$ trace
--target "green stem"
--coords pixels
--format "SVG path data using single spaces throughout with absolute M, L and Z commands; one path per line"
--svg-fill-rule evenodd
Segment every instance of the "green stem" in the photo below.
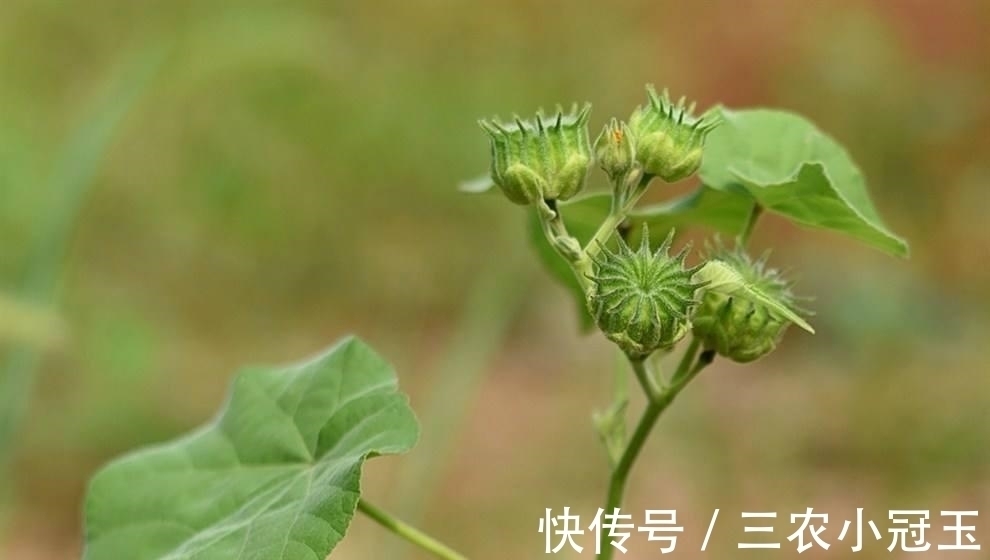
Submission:
M 610 212 L 592 238 L 586 245 L 584 249 L 587 258 L 591 259 L 599 253 L 602 246 L 607 243 L 616 229 L 626 218 L 646 189 L 653 176 L 644 174 L 628 197 L 623 201 L 617 204 L 613 204 Z
M 358 510 L 372 519 L 391 532 L 441 559 L 450 560 L 467 560 L 467 558 L 426 534 L 411 526 L 397 519 L 363 499 L 358 501 Z
M 650 401 L 657 400 L 661 395 L 661 391 L 657 386 L 655 378 L 651 374 L 646 365 L 646 358 L 639 358 L 635 359 L 631 359 L 630 363 L 638 381 L 644 392 Z
M 688 381 L 689 381 L 693 371 L 692 365 L 694 361 L 694 357 L 701 348 L 701 340 L 697 338 L 692 338 L 688 348 L 685 352 L 674 374 L 671 378 L 670 383 L 670 387 L 682 387 Z
M 552 207 L 546 205 L 537 210 L 543 233 L 550 245 L 571 268 L 576 279 L 585 292 L 589 291 L 591 273 L 590 262 L 585 256 L 578 241 L 569 234 L 559 209 L 556 205 Z
M 620 351 L 616 351 L 617 358 L 616 363 L 613 387 L 614 394 L 613 397 L 613 402 L 617 403 L 624 402 L 628 402 L 629 396 L 628 378 L 626 368 L 626 363 L 625 354 Z
M 740 234 L 739 239 L 739 245 L 744 246 L 747 244 L 752 233 L 759 218 L 763 212 L 763 206 L 756 204 L 750 214 L 744 229 Z
M 695 358 L 701 346 L 699 339 L 693 339 L 685 352 L 677 369 L 671 379 L 670 385 L 664 388 L 656 398 L 650 400 L 626 448 L 611 475 L 606 504 L 605 513 L 610 514 L 621 507 L 627 481 L 633 466 L 658 419 L 684 387 L 706 366 L 711 362 L 712 355 L 704 352 L 695 364 Z M 599 560 L 611 560 L 616 549 L 612 546 L 607 531 L 601 533 Z M 636 360 L 632 361 L 635 369 Z

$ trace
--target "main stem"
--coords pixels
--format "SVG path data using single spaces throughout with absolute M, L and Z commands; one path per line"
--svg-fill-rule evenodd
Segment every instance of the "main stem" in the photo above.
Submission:
M 437 540 L 417 529 L 397 519 L 363 499 L 358 501 L 358 510 L 372 519 L 391 532 L 439 558 L 446 560 L 466 560 L 468 559 Z
M 668 386 L 663 389 L 657 394 L 647 390 L 647 395 L 650 399 L 623 454 L 611 475 L 604 514 L 611 514 L 621 507 L 628 478 L 632 468 L 657 421 L 678 394 L 699 371 L 709 363 L 710 359 L 703 354 L 695 365 L 695 358 L 701 346 L 700 340 L 693 338 Z M 607 531 L 601 531 L 599 560 L 610 560 L 613 556 L 615 549 L 612 545 Z M 638 376 L 643 362 L 632 361 Z

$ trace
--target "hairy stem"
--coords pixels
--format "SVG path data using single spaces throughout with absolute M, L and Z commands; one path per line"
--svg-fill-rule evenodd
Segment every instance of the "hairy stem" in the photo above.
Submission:
M 358 503 L 358 510 L 391 532 L 439 558 L 447 560 L 467 560 L 467 558 L 426 534 L 411 526 L 397 519 L 361 498 Z
M 590 262 L 586 257 L 577 240 L 569 234 L 560 212 L 558 205 L 554 200 L 550 205 L 545 200 L 543 206 L 537 210 L 543 233 L 551 247 L 569 264 L 576 279 L 583 290 L 587 293 L 590 287 L 590 277 L 591 273 Z
M 693 338 L 668 386 L 664 387 L 655 398 L 651 398 L 635 430 L 611 476 L 604 514 L 611 514 L 621 507 L 628 478 L 633 466 L 658 419 L 684 387 L 706 366 L 711 362 L 713 355 L 704 351 L 695 363 L 695 359 L 701 347 L 700 341 Z M 612 546 L 607 531 L 601 531 L 599 560 L 611 560 L 616 549 Z M 644 361 L 631 360 L 635 370 L 637 362 L 642 366 Z

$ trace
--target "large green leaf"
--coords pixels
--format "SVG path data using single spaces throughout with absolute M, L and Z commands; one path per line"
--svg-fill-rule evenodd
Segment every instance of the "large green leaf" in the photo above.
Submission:
M 700 174 L 705 185 L 718 190 L 733 192 L 745 190 L 765 209 L 782 215 L 801 225 L 838 231 L 849 235 L 871 246 L 899 256 L 907 256 L 907 243 L 887 229 L 870 201 L 865 182 L 859 169 L 840 145 L 805 119 L 789 112 L 761 109 L 733 111 L 721 108 L 722 124 L 708 136 Z
M 110 464 L 93 478 L 86 500 L 86 560 L 230 560 L 323 560 L 345 535 L 359 500 L 361 467 L 368 456 L 406 452 L 418 438 L 418 425 L 404 395 L 398 391 L 395 374 L 389 365 L 358 339 L 347 339 L 313 360 L 289 367 L 248 369 L 236 378 L 228 402 L 216 419 L 198 431 L 171 443 L 140 451 Z

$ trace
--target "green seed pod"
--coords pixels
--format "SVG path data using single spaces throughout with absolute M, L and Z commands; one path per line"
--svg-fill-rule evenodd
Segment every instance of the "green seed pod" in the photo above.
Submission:
M 708 118 L 698 118 L 693 115 L 695 104 L 686 107 L 683 96 L 675 106 L 666 90 L 659 96 L 653 86 L 647 86 L 649 102 L 645 107 L 637 107 L 629 121 L 629 127 L 633 134 L 636 147 L 636 156 L 645 174 L 657 176 L 668 182 L 673 182 L 686 178 L 697 171 L 701 163 L 704 144 L 707 134 L 717 126 L 718 121 Z
M 595 153 L 598 164 L 613 181 L 621 177 L 625 177 L 632 168 L 636 161 L 636 152 L 631 133 L 627 125 L 613 118 L 605 127 L 595 143 Z
M 532 122 L 515 117 L 512 124 L 502 123 L 495 119 L 478 121 L 491 140 L 491 178 L 511 201 L 520 204 L 531 204 L 541 200 L 567 200 L 579 192 L 584 186 L 592 159 L 587 123 L 591 105 L 586 105 L 578 111 L 576 105 L 568 115 L 558 108 L 556 115 L 548 120 L 540 111 Z
M 718 354 L 740 363 L 751 362 L 773 351 L 787 328 L 793 322 L 771 306 L 738 293 L 728 293 L 714 288 L 705 292 L 693 318 L 693 332 L 703 343 L 706 349 L 714 350 Z M 730 250 L 718 246 L 710 257 L 726 263 L 740 275 L 742 282 L 783 307 L 793 309 L 795 298 L 791 292 L 790 285 L 777 270 L 766 268 L 765 257 L 755 261 L 740 249 Z
M 589 308 L 597 324 L 604 334 L 633 358 L 644 357 L 661 348 L 670 348 L 690 330 L 689 318 L 692 308 L 696 304 L 695 293 L 704 284 L 691 281 L 698 268 L 685 269 L 686 247 L 676 256 L 670 257 L 668 253 L 673 239 L 673 230 L 655 252 L 650 252 L 648 232 L 645 225 L 640 249 L 634 252 L 620 237 L 618 253 L 603 246 L 601 256 L 596 257 L 592 291 L 589 295 Z

